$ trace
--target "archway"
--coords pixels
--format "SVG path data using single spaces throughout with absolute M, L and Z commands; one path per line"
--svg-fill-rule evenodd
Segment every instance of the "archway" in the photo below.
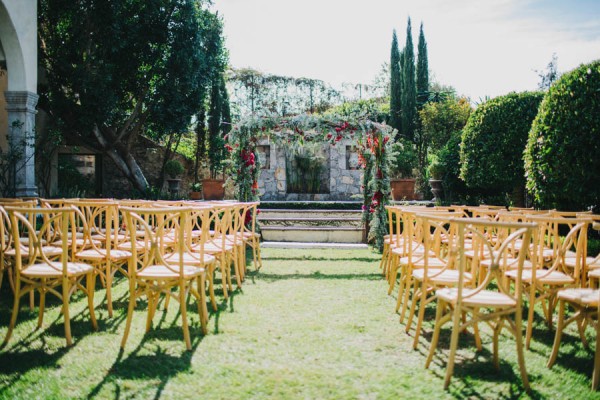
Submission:
M 8 147 L 4 152 L 5 156 L 10 154 L 11 161 L 9 170 L 3 172 L 9 175 L 10 187 L 5 189 L 4 195 L 13 195 L 21 197 L 30 196 L 37 196 L 37 188 L 35 182 L 34 141 L 35 137 L 35 117 L 38 98 L 37 91 L 37 0 L 0 0 L 0 40 L 7 77 L 7 89 L 4 93 L 5 106 L 0 112 L 6 111 L 5 118 L 6 124 L 1 128 L 7 133 Z

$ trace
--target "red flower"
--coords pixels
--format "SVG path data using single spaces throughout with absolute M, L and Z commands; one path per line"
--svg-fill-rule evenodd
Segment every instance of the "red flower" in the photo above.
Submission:
M 335 131 L 338 133 L 343 129 L 339 127 L 335 127 Z
M 337 135 L 336 139 L 334 140 L 337 142 L 341 141 L 343 137 L 341 136 L 343 135 Z
M 328 141 L 329 140 L 332 138 L 332 134 L 330 133 L 328 133 L 326 137 Z
M 227 152 L 232 152 L 233 150 L 232 146 L 228 144 L 224 144 L 226 145 L 224 147 L 229 151 Z
M 384 137 L 384 142 L 383 140 L 384 145 L 387 144 L 390 138 L 391 137 L 388 136 Z
M 253 189 L 258 189 L 258 182 L 256 181 L 255 180 L 252 186 Z

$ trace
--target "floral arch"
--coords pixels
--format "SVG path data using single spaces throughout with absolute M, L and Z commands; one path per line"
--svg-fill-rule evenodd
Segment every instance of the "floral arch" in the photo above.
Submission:
M 385 208 L 389 201 L 390 187 L 388 172 L 388 157 L 390 141 L 395 131 L 391 127 L 365 119 L 353 119 L 336 116 L 319 116 L 311 114 L 304 114 L 292 117 L 268 116 L 250 116 L 234 126 L 228 137 L 226 147 L 230 153 L 229 168 L 230 176 L 235 186 L 236 198 L 241 201 L 258 201 L 258 179 L 260 171 L 256 149 L 259 138 L 266 137 L 278 144 L 327 143 L 334 145 L 343 139 L 349 139 L 356 142 L 359 150 L 360 165 L 365 170 L 363 177 L 363 221 L 369 228 L 368 239 L 378 250 L 382 250 L 387 223 L 387 214 Z

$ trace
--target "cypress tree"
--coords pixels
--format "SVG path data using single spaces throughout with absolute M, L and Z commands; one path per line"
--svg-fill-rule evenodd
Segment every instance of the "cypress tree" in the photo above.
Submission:
M 232 124 L 231 117 L 231 111 L 229 97 L 224 76 L 221 76 L 221 88 L 220 86 L 222 104 L 221 102 L 221 117 L 223 126 L 222 127 L 223 133 L 226 134 L 231 130 L 231 122 Z
M 415 60 L 413 43 L 412 38 L 412 34 L 411 21 L 408 17 L 406 44 L 403 53 L 402 84 L 402 105 L 403 109 L 402 116 L 402 134 L 407 138 L 412 141 L 414 140 L 415 128 L 417 116 L 416 97 L 415 66 Z
M 221 86 L 220 81 L 212 83 L 209 108 L 208 121 L 208 131 L 209 135 L 208 146 L 208 153 L 210 168 L 211 178 L 215 179 L 218 173 L 222 171 L 222 164 L 224 152 L 224 141 L 221 132 L 221 113 L 222 109 Z
M 426 42 L 423 30 L 423 23 L 421 23 L 418 45 L 418 53 L 416 75 L 417 103 L 418 108 L 421 109 L 428 99 L 429 86 L 428 65 L 427 43 Z
M 397 38 L 396 30 L 394 28 L 391 48 L 390 67 L 390 126 L 396 129 L 400 132 L 401 128 L 401 78 L 400 59 L 400 55 Z

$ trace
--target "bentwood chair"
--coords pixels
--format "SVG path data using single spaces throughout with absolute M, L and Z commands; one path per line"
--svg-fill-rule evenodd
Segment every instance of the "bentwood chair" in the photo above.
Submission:
M 559 308 L 557 325 L 552 352 L 547 365 L 550 369 L 554 364 L 558 355 L 562 336 L 566 327 L 575 321 L 580 337 L 585 347 L 589 347 L 588 343 L 585 336 L 585 328 L 588 324 L 595 328 L 596 337 L 596 341 L 592 382 L 592 389 L 597 390 L 600 379 L 600 325 L 598 321 L 600 302 L 600 290 L 588 288 L 573 288 L 559 291 L 558 296 Z M 566 303 L 574 309 L 574 313 L 570 317 L 566 318 Z
M 113 201 L 98 201 L 77 200 L 65 202 L 78 208 L 88 228 L 82 235 L 82 248 L 75 254 L 75 258 L 94 266 L 96 274 L 100 276 L 101 282 L 106 288 L 106 299 L 109 318 L 113 316 L 112 292 L 112 284 L 116 271 L 120 270 L 123 275 L 128 275 L 123 267 L 131 256 L 131 251 L 118 248 L 126 241 L 127 236 L 119 232 L 118 215 L 119 217 L 118 203 Z
M 520 281 L 523 286 L 523 290 L 528 299 L 529 308 L 526 335 L 526 347 L 529 348 L 533 330 L 534 309 L 536 304 L 540 303 L 548 326 L 552 327 L 553 313 L 558 302 L 557 293 L 562 289 L 580 287 L 582 274 L 585 245 L 587 241 L 587 231 L 590 221 L 585 219 L 563 218 L 554 218 L 546 216 L 528 216 L 527 220 L 538 224 L 538 229 L 535 234 L 534 245 L 529 247 L 534 267 L 523 270 Z M 574 251 L 575 262 L 572 269 L 565 263 L 565 256 L 569 251 Z M 518 272 L 514 269 L 506 272 L 506 276 L 516 283 Z M 569 229 L 565 237 L 561 237 L 561 227 Z
M 253 265 L 256 271 L 262 267 L 262 261 L 260 249 L 260 234 L 257 230 L 256 222 L 256 218 L 259 212 L 258 208 L 259 202 L 253 202 L 249 203 L 244 203 L 245 211 L 244 223 L 242 226 L 242 237 L 246 245 L 252 249 L 253 257 Z
M 129 259 L 128 270 L 130 296 L 126 324 L 120 348 L 125 348 L 129 333 L 137 299 L 145 295 L 147 299 L 146 333 L 151 329 L 153 319 L 161 295 L 166 295 L 178 302 L 182 320 L 183 335 L 187 350 L 192 349 L 188 323 L 186 299 L 189 293 L 196 298 L 199 317 L 203 334 L 207 334 L 207 325 L 208 315 L 205 298 L 205 288 L 206 274 L 204 268 L 190 265 L 185 262 L 186 255 L 189 251 L 186 245 L 185 235 L 192 209 L 185 207 L 141 208 L 122 207 L 122 211 L 125 217 L 128 235 L 135 236 L 139 230 L 143 230 L 144 252 L 138 252 L 138 240 L 130 240 L 132 258 Z M 175 239 L 173 249 L 164 239 L 171 234 Z M 168 258 L 171 253 L 176 253 L 177 263 L 168 262 Z
M 522 293 L 521 276 L 528 246 L 522 246 L 517 256 L 518 261 L 516 267 L 516 285 L 506 284 L 500 266 L 514 241 L 520 240 L 524 243 L 530 243 L 535 224 L 493 222 L 478 218 L 468 218 L 466 219 L 455 219 L 451 222 L 457 225 L 458 266 L 459 274 L 458 285 L 454 288 L 445 288 L 437 290 L 437 305 L 435 326 L 430 349 L 426 364 L 426 369 L 430 365 L 437 347 L 442 326 L 449 322 L 452 324 L 452 332 L 444 388 L 447 389 L 453 374 L 458 343 L 458 335 L 468 327 L 474 327 L 476 336 L 480 335 L 476 324 L 487 323 L 493 331 L 493 364 L 498 370 L 498 339 L 503 328 L 507 328 L 515 337 L 518 362 L 524 388 L 529 392 L 529 384 L 525 366 L 522 336 Z M 492 255 L 492 262 L 480 284 L 474 288 L 468 288 L 465 277 L 467 261 L 465 255 L 465 240 L 468 236 L 482 242 L 487 249 L 486 252 Z M 510 230 L 509 235 L 505 237 L 499 247 L 487 236 L 483 234 L 490 226 Z
M 93 300 L 94 294 L 94 270 L 92 266 L 75 260 L 73 256 L 76 250 L 76 241 L 72 239 L 76 236 L 77 228 L 74 217 L 80 212 L 72 207 L 68 207 L 48 209 L 38 209 L 14 207 L 7 207 L 7 211 L 10 218 L 13 238 L 25 237 L 28 241 L 23 241 L 14 247 L 15 255 L 15 278 L 14 301 L 11 319 L 4 343 L 8 342 L 14 328 L 19 310 L 20 298 L 27 293 L 38 291 L 40 296 L 38 323 L 38 328 L 42 326 L 46 294 L 53 294 L 62 300 L 62 312 L 64 320 L 65 334 L 67 345 L 72 345 L 72 339 L 70 326 L 69 299 L 76 290 L 82 290 L 87 297 L 89 311 L 93 329 L 97 329 Z M 61 238 L 61 247 L 51 251 L 44 245 L 56 237 Z M 41 217 L 41 225 L 38 230 L 36 225 L 37 217 Z M 81 285 L 82 278 L 86 278 L 86 286 Z

